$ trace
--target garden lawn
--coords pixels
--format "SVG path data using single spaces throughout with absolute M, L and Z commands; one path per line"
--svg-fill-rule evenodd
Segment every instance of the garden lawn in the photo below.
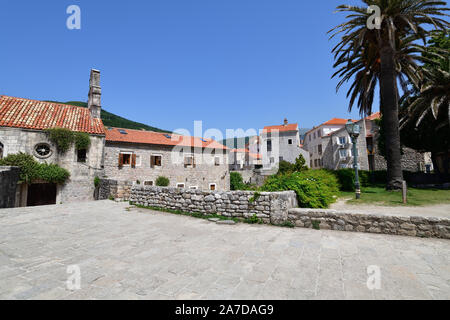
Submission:
M 355 194 L 354 192 L 340 192 L 340 199 L 346 199 L 353 198 L 346 203 L 350 204 L 371 204 L 383 206 L 393 206 L 397 205 L 401 206 L 426 206 L 446 203 L 450 203 L 450 190 L 424 189 L 420 189 L 410 188 L 408 191 L 408 201 L 407 205 L 404 205 L 402 201 L 402 192 L 393 192 L 387 191 L 383 188 L 379 187 L 366 187 L 368 188 L 362 188 L 361 200 L 357 200 L 354 198 Z

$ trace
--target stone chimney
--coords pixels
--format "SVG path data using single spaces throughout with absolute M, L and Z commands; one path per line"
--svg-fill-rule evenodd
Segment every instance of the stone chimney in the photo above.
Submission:
M 288 120 L 286 117 L 284 120 L 284 126 L 287 126 L 288 124 Z
M 101 116 L 101 98 L 100 75 L 100 71 L 93 69 L 92 68 L 90 75 L 90 82 L 88 100 L 88 108 L 93 118 L 100 118 Z

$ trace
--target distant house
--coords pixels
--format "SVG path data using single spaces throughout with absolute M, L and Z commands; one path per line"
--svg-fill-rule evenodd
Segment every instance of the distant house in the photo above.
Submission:
M 215 190 L 226 191 L 230 189 L 229 182 L 228 160 L 229 152 L 227 148 L 214 140 L 153 132 L 116 128 L 107 128 L 106 133 L 105 158 L 105 177 L 116 180 L 120 183 L 130 183 L 154 186 L 158 177 L 163 176 L 169 179 L 171 187 L 205 190 Z
M 305 135 L 303 148 L 308 151 L 310 159 L 309 163 L 311 168 L 316 169 L 322 168 L 323 164 L 322 160 L 324 147 L 323 138 L 345 127 L 348 120 L 339 118 L 335 118 L 323 123 L 307 132 Z
M 358 138 L 357 142 L 358 162 L 358 168 L 361 170 L 371 171 L 386 170 L 387 166 L 385 158 L 380 154 L 378 146 L 379 134 L 379 128 L 375 122 L 382 115 L 378 112 L 355 122 L 361 127 L 361 134 Z M 334 170 L 349 168 L 353 168 L 354 162 L 353 146 L 352 141 L 345 128 L 345 123 L 342 128 L 336 130 L 321 138 L 322 153 L 321 154 L 321 167 Z M 402 166 L 403 170 L 414 172 L 425 171 L 426 165 L 430 163 L 428 154 L 420 153 L 408 148 L 403 148 L 402 157 Z
M 92 69 L 90 79 L 89 102 L 89 108 L 60 104 L 7 96 L 0 96 L 0 157 L 4 157 L 21 152 L 32 155 L 38 161 L 42 163 L 57 164 L 70 172 L 70 179 L 64 184 L 57 185 L 35 181 L 29 185 L 22 185 L 17 193 L 16 206 L 27 206 L 42 205 L 93 199 L 94 193 L 94 177 L 103 173 L 103 148 L 105 141 L 105 133 L 103 124 L 100 118 L 101 103 L 100 72 Z M 49 140 L 45 130 L 57 127 L 68 129 L 72 131 L 89 133 L 91 142 L 90 147 L 86 150 L 76 150 L 73 145 L 64 155 L 58 152 L 55 145 Z
M 276 170 L 280 161 L 286 161 L 292 163 L 301 155 L 305 158 L 307 165 L 309 162 L 309 155 L 307 151 L 302 148 L 299 132 L 298 124 L 289 124 L 287 118 L 282 125 L 266 126 L 263 131 L 260 138 L 261 143 L 260 148 L 262 156 L 263 169 L 271 171 Z
M 232 149 L 229 154 L 229 165 L 230 171 L 236 171 L 249 170 L 258 169 L 262 168 L 262 155 L 258 153 L 253 153 L 248 149 Z

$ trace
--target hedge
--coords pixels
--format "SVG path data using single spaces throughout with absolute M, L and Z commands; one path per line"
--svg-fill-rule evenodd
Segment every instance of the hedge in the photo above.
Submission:
M 328 208 L 337 198 L 339 191 L 339 184 L 338 180 L 334 174 L 326 170 L 309 170 L 307 171 L 276 175 L 269 177 L 259 191 L 271 192 L 292 190 L 296 192 L 299 206 L 303 208 Z
M 64 183 L 70 177 L 70 173 L 66 169 L 62 168 L 55 164 L 40 163 L 35 160 L 31 155 L 23 153 L 16 154 L 10 154 L 5 158 L 0 160 L 0 166 L 15 166 L 20 168 L 20 182 L 29 184 L 36 180 L 42 180 L 51 183 Z

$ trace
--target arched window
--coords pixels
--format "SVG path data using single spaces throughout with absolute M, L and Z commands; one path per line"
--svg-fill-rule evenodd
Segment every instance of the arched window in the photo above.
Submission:
M 4 159 L 3 158 L 4 147 L 2 143 L 0 141 L 0 159 Z

